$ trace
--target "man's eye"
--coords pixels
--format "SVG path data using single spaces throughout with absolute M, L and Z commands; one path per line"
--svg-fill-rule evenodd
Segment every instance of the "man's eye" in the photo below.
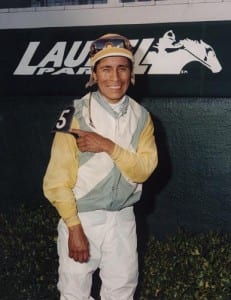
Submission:
M 121 71 L 127 71 L 128 69 L 128 67 L 126 66 L 122 66 L 118 69 Z

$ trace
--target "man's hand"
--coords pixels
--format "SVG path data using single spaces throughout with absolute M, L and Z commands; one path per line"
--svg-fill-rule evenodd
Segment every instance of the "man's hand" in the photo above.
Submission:
M 84 131 L 79 129 L 72 129 L 71 132 L 73 133 L 77 133 L 78 137 L 76 141 L 78 147 L 81 152 L 92 152 L 96 153 L 103 152 L 110 154 L 112 153 L 115 145 L 110 139 L 105 138 L 97 133 L 93 132 Z
M 77 225 L 75 225 L 71 227 L 69 227 L 69 238 L 68 242 L 69 252 L 69 257 L 81 263 L 87 262 L 90 256 L 89 243 L 87 238 L 84 232 L 81 224 Z

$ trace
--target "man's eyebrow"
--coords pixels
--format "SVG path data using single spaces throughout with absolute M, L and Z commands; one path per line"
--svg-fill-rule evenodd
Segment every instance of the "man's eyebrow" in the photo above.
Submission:
M 119 67 L 129 67 L 129 64 L 120 64 Z
M 100 68 L 112 68 L 115 66 L 107 65 L 101 65 Z M 117 67 L 129 67 L 129 64 L 118 64 L 120 65 L 116 66 Z

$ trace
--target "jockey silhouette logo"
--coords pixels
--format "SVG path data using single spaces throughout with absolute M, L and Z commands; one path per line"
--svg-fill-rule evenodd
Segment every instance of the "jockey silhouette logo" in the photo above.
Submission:
M 188 64 L 192 62 L 198 62 L 207 68 L 213 73 L 219 73 L 222 69 L 220 63 L 212 47 L 201 40 L 192 40 L 188 38 L 181 40 L 180 39 L 177 43 L 174 32 L 171 30 L 165 33 L 151 49 L 143 60 L 141 65 L 150 65 L 148 72 L 148 74 L 177 74 L 186 73 L 185 69 Z

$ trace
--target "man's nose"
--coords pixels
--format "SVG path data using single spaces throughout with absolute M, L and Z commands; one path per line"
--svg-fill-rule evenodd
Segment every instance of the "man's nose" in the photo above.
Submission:
M 112 72 L 111 76 L 113 80 L 118 80 L 119 76 L 119 73 L 117 69 L 113 69 L 115 70 L 112 70 Z

